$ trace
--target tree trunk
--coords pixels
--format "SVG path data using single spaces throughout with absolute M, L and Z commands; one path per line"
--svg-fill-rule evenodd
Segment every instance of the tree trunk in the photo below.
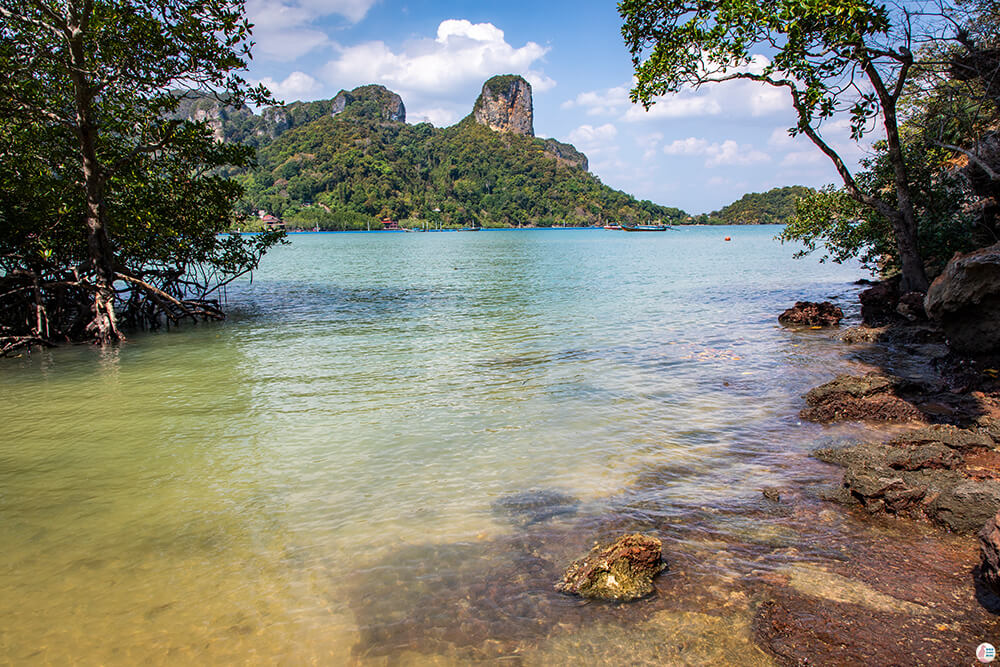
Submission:
M 917 224 L 906 166 L 899 135 L 896 107 L 897 96 L 888 93 L 870 62 L 866 68 L 869 73 L 869 77 L 875 85 L 883 107 L 883 117 L 889 156 L 893 169 L 898 212 L 891 219 L 901 267 L 901 280 L 900 289 L 902 293 L 914 291 L 926 292 L 929 284 L 919 249 Z
M 118 328 L 114 305 L 114 258 L 104 219 L 104 176 L 97 154 L 97 138 L 98 130 L 93 115 L 93 89 L 86 77 L 86 64 L 82 30 L 76 26 L 68 26 L 72 36 L 69 41 L 71 62 L 70 75 L 73 84 L 76 110 L 76 132 L 78 137 L 86 199 L 86 221 L 89 257 L 95 274 L 95 293 L 92 308 L 93 318 L 86 328 L 97 342 L 104 343 L 122 339 Z
M 900 260 L 901 270 L 901 283 L 900 288 L 902 293 L 914 291 L 926 292 L 929 284 L 919 249 L 917 230 L 917 225 L 906 167 L 899 139 L 894 110 L 892 113 L 886 112 L 886 126 L 890 160 L 893 167 L 898 210 L 898 215 L 891 219 Z

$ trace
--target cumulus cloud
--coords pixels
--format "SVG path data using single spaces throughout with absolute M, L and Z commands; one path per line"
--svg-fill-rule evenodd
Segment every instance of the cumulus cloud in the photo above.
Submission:
M 517 48 L 507 42 L 503 31 L 490 23 L 474 24 L 466 20 L 449 19 L 440 23 L 435 39 L 414 40 L 397 52 L 380 40 L 339 48 L 339 56 L 324 67 L 324 77 L 339 85 L 378 82 L 396 90 L 446 96 L 464 84 L 483 81 L 490 76 L 501 73 L 515 73 L 523 75 L 531 84 L 535 92 L 542 92 L 554 86 L 556 82 L 532 66 L 550 50 L 532 41 Z
M 328 16 L 337 15 L 351 23 L 360 22 L 374 4 L 376 0 L 249 0 L 246 7 L 248 17 L 254 25 L 255 56 L 259 59 L 269 59 L 279 61 L 293 61 L 321 46 L 329 45 L 330 41 L 326 33 L 312 26 L 315 21 Z
M 582 125 L 570 132 L 569 139 L 572 143 L 578 143 L 582 145 L 590 145 L 606 143 L 616 137 L 618 133 L 617 128 L 613 125 L 609 123 L 596 127 L 586 124 Z
M 287 103 L 293 101 L 309 98 L 314 93 L 320 91 L 320 85 L 318 81 L 309 75 L 296 70 L 280 82 L 267 76 L 259 81 L 268 88 L 276 98 Z
M 581 108 L 585 109 L 588 115 L 616 115 L 631 105 L 628 96 L 628 88 L 624 86 L 618 86 L 601 91 L 589 91 L 578 94 L 575 98 L 564 101 L 561 105 L 562 109 Z
M 619 116 L 624 120 L 631 122 L 709 116 L 761 117 L 790 109 L 790 101 L 785 91 L 768 85 L 746 80 L 738 80 L 706 84 L 698 88 L 686 87 L 676 93 L 655 98 L 654 103 L 648 111 L 641 105 L 633 105 L 629 98 L 629 91 L 635 84 L 634 78 L 631 83 L 602 90 L 588 91 L 562 103 L 562 109 L 581 108 L 589 115 Z M 760 72 L 770 62 L 764 56 L 754 56 L 750 64 L 739 69 L 749 72 Z
M 726 140 L 722 142 L 711 142 L 700 138 L 691 137 L 675 140 L 663 147 L 663 152 L 668 155 L 690 155 L 705 156 L 705 167 L 730 166 L 745 166 L 770 161 L 771 157 L 767 154 L 755 149 L 749 144 L 739 144 L 733 140 Z
M 440 22 L 435 36 L 412 40 L 400 46 L 391 46 L 382 41 L 371 41 L 349 46 L 335 46 L 338 56 L 322 67 L 321 76 L 334 87 L 347 88 L 369 83 L 379 83 L 399 93 L 412 113 L 408 113 L 408 118 L 414 120 L 428 120 L 436 125 L 451 123 L 469 112 L 483 82 L 493 75 L 510 73 L 522 75 L 531 84 L 534 93 L 544 92 L 555 86 L 556 82 L 542 71 L 539 63 L 550 49 L 530 41 L 520 46 L 509 44 L 503 30 L 490 23 L 475 23 L 462 19 L 451 19 Z

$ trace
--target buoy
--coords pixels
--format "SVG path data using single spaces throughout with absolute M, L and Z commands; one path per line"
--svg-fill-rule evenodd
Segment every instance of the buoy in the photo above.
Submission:
M 729 241 L 731 241 L 731 237 L 727 236 L 726 236 L 724 240 L 728 242 Z

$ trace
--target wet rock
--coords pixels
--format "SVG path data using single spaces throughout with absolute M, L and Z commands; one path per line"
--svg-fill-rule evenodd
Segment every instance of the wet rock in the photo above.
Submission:
M 885 336 L 887 327 L 876 327 L 864 325 L 850 328 L 844 331 L 839 336 L 840 340 L 847 344 L 870 343 L 881 341 Z
M 595 546 L 588 555 L 572 563 L 556 587 L 556 591 L 588 598 L 618 601 L 631 601 L 648 595 L 654 591 L 652 579 L 667 566 L 662 559 L 662 544 L 659 539 L 636 533 L 623 536 L 608 544 Z
M 781 498 L 780 489 L 773 487 L 767 487 L 762 489 L 762 493 L 765 498 L 773 502 L 780 502 Z
M 956 255 L 929 288 L 924 303 L 928 316 L 941 324 L 953 349 L 963 353 L 977 355 L 1000 352 L 1000 336 L 995 335 L 1000 328 L 1000 243 L 963 255 Z
M 795 303 L 794 307 L 786 310 L 777 318 L 782 325 L 803 326 L 837 326 L 844 316 L 843 311 L 828 300 L 820 303 L 803 301 Z
M 956 532 L 973 532 L 977 530 L 1000 509 L 1000 482 L 993 480 L 976 481 L 968 480 L 945 489 L 931 505 L 930 510 L 934 518 Z
M 806 420 L 824 423 L 839 421 L 867 421 L 890 422 L 921 421 L 924 417 L 919 409 L 895 393 L 905 384 L 898 378 L 877 373 L 872 373 L 862 376 L 841 375 L 832 381 L 811 390 L 804 397 L 809 407 L 800 411 L 800 416 Z
M 992 447 L 993 443 L 992 438 L 987 434 L 950 425 L 939 424 L 924 427 L 910 431 L 893 439 L 890 444 L 895 446 L 918 445 L 937 443 L 955 450 L 965 451 Z
M 1000 511 L 998 513 L 986 521 L 978 533 L 980 545 L 981 564 L 980 573 L 981 578 L 995 593 L 1000 594 Z
M 877 283 L 859 294 L 859 299 L 861 303 L 861 313 L 864 324 L 871 326 L 879 326 L 893 321 L 896 316 L 896 307 L 899 301 L 898 281 L 893 280 Z
M 931 443 L 931 444 L 908 448 L 903 448 L 890 452 L 887 458 L 888 467 L 895 469 L 911 471 L 925 469 L 953 469 L 959 467 L 963 462 L 963 457 L 954 450 L 940 443 Z
M 558 490 L 550 489 L 534 489 L 523 492 L 509 495 L 500 498 L 493 503 L 492 508 L 495 513 L 504 516 L 512 523 L 517 526 L 526 526 L 546 521 L 554 517 L 573 514 L 578 510 L 579 500 Z

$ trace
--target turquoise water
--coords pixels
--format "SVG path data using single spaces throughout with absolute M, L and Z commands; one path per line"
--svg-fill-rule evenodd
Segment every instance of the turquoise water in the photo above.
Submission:
M 229 289 L 229 321 L 136 337 L 116 349 L 67 348 L 0 362 L 0 399 L 5 407 L 0 456 L 0 661 L 53 663 L 227 663 L 440 664 L 515 657 L 528 664 L 570 664 L 604 659 L 594 645 L 642 646 L 680 633 L 690 638 L 692 662 L 767 663 L 748 643 L 749 608 L 718 610 L 704 601 L 637 612 L 577 603 L 550 590 L 563 567 L 597 540 L 625 529 L 650 529 L 663 537 L 672 570 L 731 580 L 778 561 L 718 560 L 720 541 L 786 546 L 800 539 L 785 519 L 755 514 L 761 487 L 816 480 L 825 474 L 806 455 L 819 441 L 844 435 L 797 421 L 803 391 L 854 365 L 828 331 L 786 331 L 775 316 L 798 299 L 836 299 L 851 315 L 859 269 L 798 259 L 765 228 L 688 228 L 656 235 L 577 230 L 488 231 L 475 234 L 300 234 L 267 257 L 252 281 Z M 543 504 L 557 493 L 570 498 L 537 514 L 510 514 L 501 499 L 526 492 Z M 596 633 L 591 642 L 575 634 L 584 625 Z

